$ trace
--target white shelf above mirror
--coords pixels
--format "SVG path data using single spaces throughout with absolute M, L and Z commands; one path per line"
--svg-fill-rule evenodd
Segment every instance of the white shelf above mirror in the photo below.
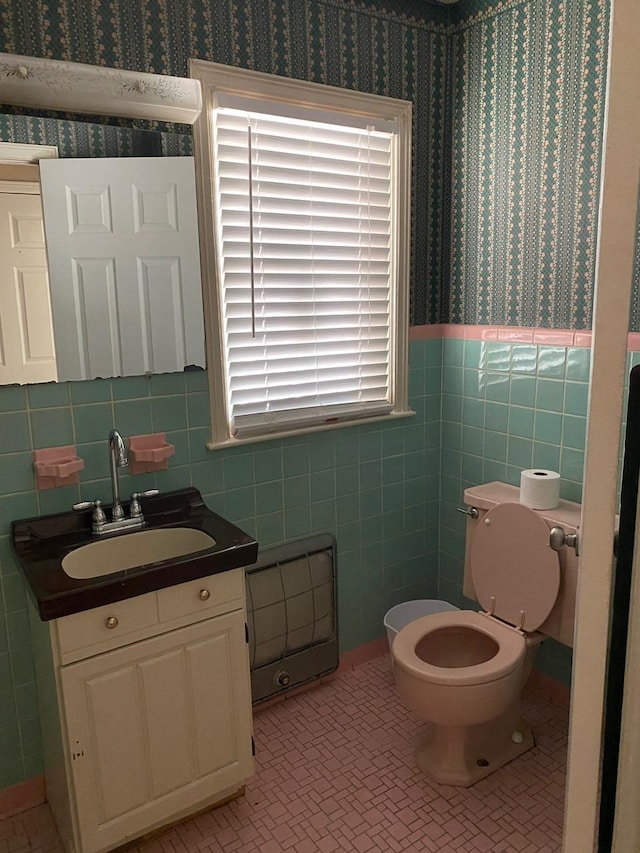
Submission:
M 85 113 L 191 124 L 195 122 L 203 106 L 199 80 L 192 79 L 20 55 L 0 53 L 0 98 L 3 104 L 74 113 Z

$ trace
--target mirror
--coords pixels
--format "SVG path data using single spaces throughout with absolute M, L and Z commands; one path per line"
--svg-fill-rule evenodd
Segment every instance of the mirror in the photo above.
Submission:
M 153 132 L 55 119 L 0 115 L 0 141 L 20 142 L 20 129 L 24 140 L 57 144 L 59 159 L 41 160 L 40 185 L 47 249 L 45 254 L 36 167 L 0 165 L 0 384 L 58 381 L 169 372 L 204 366 L 204 339 L 193 165 L 190 154 L 191 138 L 185 134 Z

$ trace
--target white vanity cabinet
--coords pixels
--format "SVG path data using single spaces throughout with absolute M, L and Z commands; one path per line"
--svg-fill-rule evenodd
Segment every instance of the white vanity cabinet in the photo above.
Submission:
M 48 798 L 68 853 L 100 853 L 236 794 L 253 771 L 251 698 L 245 621 L 244 570 L 240 568 L 40 624 L 39 684 L 40 702 L 54 701 L 59 714 L 42 712 Z M 47 680 L 56 695 L 47 698 Z M 46 667 L 56 675 L 48 680 Z

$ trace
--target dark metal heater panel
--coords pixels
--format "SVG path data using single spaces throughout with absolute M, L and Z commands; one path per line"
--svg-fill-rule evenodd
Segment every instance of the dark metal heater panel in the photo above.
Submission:
M 252 690 L 253 703 L 267 699 L 334 671 L 338 665 L 338 645 L 336 607 L 336 541 L 330 534 L 322 534 L 260 551 L 256 564 L 246 569 L 247 604 Z

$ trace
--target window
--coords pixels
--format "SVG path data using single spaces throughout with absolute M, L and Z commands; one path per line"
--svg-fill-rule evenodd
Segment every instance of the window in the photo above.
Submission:
M 196 127 L 196 157 L 199 162 L 199 198 L 213 431 L 211 447 L 408 413 L 407 376 L 410 135 L 411 105 L 405 102 L 193 60 L 190 71 L 203 84 L 204 108 Z

